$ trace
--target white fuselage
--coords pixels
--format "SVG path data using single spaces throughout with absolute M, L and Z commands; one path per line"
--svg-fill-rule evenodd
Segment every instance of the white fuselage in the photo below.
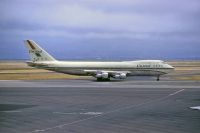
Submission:
M 158 60 L 140 60 L 136 61 L 131 61 L 111 62 L 89 62 L 69 61 L 43 61 L 35 63 L 31 62 L 27 63 L 31 66 L 32 66 L 45 69 L 54 71 L 59 72 L 76 75 L 92 75 L 91 72 L 94 71 L 106 71 L 110 72 L 115 71 L 126 72 L 127 74 L 127 76 L 158 76 L 169 73 L 171 71 L 174 69 L 173 67 L 169 65 L 162 61 Z
M 28 50 L 28 51 L 31 61 L 27 62 L 29 66 L 46 69 L 49 70 L 68 74 L 79 75 L 90 75 L 95 77 L 98 81 L 105 80 L 110 80 L 110 78 L 120 79 L 124 79 L 128 76 L 157 76 L 157 80 L 159 80 L 159 76 L 165 74 L 169 73 L 170 71 L 174 69 L 173 67 L 160 60 L 145 60 L 131 61 L 109 62 L 97 62 L 69 61 L 59 61 L 55 59 L 37 44 L 32 40 L 24 40 L 25 44 Z

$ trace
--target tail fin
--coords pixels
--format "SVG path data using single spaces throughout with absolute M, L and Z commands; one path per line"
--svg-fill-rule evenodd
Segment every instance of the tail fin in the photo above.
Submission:
M 38 45 L 33 41 L 31 40 L 26 40 L 24 41 L 28 49 L 29 53 L 29 54 L 31 61 L 35 62 L 40 61 L 55 61 L 55 59 L 44 50 Z

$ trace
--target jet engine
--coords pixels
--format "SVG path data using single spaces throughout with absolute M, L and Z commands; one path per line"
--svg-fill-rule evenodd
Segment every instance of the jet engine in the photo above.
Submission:
M 125 79 L 127 77 L 125 73 L 119 73 L 121 74 L 117 74 L 113 76 L 113 78 L 120 79 Z
M 104 72 L 102 73 L 95 74 L 97 75 L 94 77 L 99 78 L 107 79 L 109 77 L 108 73 Z

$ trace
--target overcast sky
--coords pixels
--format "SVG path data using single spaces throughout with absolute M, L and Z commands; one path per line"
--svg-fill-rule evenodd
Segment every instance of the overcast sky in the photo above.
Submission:
M 31 39 L 38 43 L 56 58 L 61 59 L 123 59 L 127 60 L 142 59 L 200 59 L 200 0 L 174 0 L 172 1 L 166 0 L 86 0 L 0 0 L 0 59 L 27 59 L 28 55 L 22 40 Z

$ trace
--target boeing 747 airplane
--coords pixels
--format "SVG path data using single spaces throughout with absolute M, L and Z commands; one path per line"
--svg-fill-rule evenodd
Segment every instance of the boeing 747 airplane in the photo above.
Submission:
M 25 43 L 28 49 L 31 61 L 28 61 L 27 64 L 32 67 L 40 68 L 45 69 L 52 71 L 58 72 L 75 75 L 80 75 L 91 76 L 95 77 L 98 81 L 106 80 L 110 80 L 110 78 L 121 79 L 125 79 L 129 76 L 153 76 L 157 77 L 157 81 L 159 81 L 159 77 L 170 72 L 175 68 L 171 66 L 163 61 L 159 60 L 143 60 L 131 61 L 109 62 L 102 62 L 104 61 L 99 62 L 71 61 L 59 61 L 55 59 L 32 40 L 25 40 Z

